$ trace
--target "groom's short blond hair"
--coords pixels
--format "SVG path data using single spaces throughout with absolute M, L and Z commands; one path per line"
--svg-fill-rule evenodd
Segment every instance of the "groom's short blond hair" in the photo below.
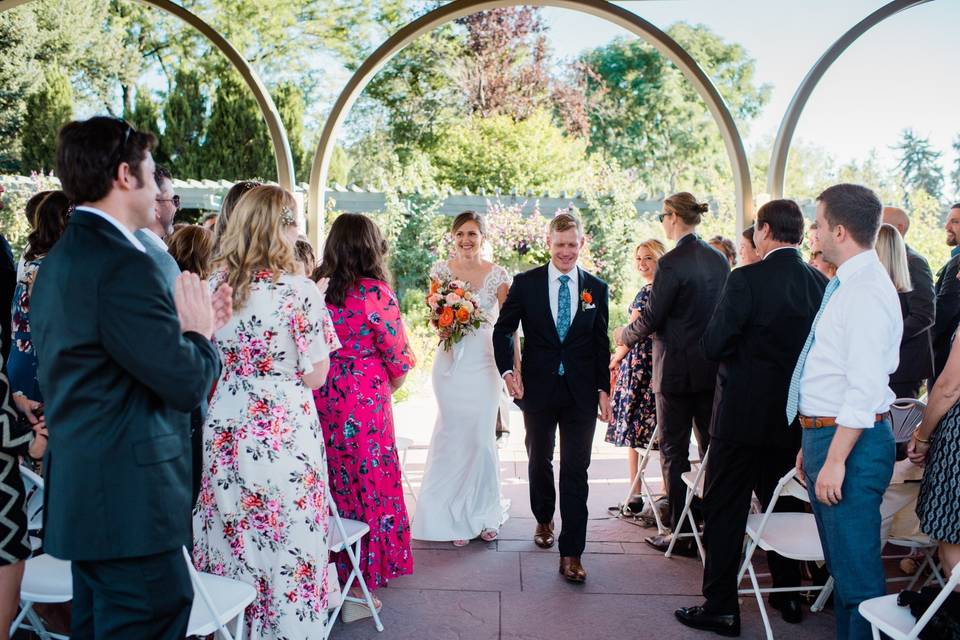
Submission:
M 555 232 L 563 232 L 575 228 L 579 237 L 583 237 L 583 227 L 579 218 L 571 212 L 566 212 L 558 213 L 550 222 L 548 230 L 548 234 Z

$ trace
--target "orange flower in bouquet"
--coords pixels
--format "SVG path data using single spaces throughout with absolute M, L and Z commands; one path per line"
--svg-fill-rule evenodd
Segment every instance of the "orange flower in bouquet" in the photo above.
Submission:
M 462 281 L 454 280 L 447 282 L 432 280 L 426 302 L 430 310 L 429 323 L 436 330 L 440 345 L 448 351 L 465 336 L 479 328 L 485 319 L 480 309 L 475 303 L 475 297 L 468 284 Z

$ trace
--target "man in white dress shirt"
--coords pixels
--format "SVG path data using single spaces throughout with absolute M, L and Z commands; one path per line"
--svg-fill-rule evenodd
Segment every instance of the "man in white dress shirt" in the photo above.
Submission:
M 888 411 L 895 397 L 888 385 L 889 377 L 897 368 L 903 326 L 897 293 L 874 248 L 881 220 L 881 205 L 873 191 L 859 185 L 841 184 L 828 188 L 817 199 L 817 237 L 825 259 L 838 265 L 837 275 L 828 284 L 820 310 L 797 362 L 787 399 L 787 423 L 798 415 L 803 432 L 798 465 L 805 477 L 827 564 L 836 586 L 834 591 L 837 638 L 871 638 L 870 625 L 856 611 L 860 602 L 886 593 L 880 550 L 880 503 L 891 478 L 895 456 L 894 443 Z

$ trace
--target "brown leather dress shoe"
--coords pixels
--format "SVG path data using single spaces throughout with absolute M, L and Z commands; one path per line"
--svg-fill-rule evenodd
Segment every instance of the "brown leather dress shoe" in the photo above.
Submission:
M 579 584 L 585 583 L 586 577 L 586 572 L 582 565 L 579 557 L 561 557 L 559 571 L 568 582 Z
M 548 523 L 538 523 L 535 530 L 534 537 L 534 542 L 538 547 L 546 549 L 551 548 L 554 544 L 554 537 L 553 533 L 554 529 L 554 523 L 552 521 Z

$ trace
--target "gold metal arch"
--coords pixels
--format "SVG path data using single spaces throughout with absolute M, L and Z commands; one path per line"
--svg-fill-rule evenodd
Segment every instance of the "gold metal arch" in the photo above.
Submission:
M 823 76 L 833 63 L 862 35 L 877 24 L 893 15 L 914 6 L 927 3 L 932 0 L 893 0 L 875 11 L 855 25 L 840 37 L 818 60 L 806 75 L 792 98 L 778 130 L 773 147 L 767 177 L 767 190 L 772 199 L 782 198 L 789 150 L 796 127 L 809 98 Z
M 198 16 L 170 0 L 136 0 L 143 4 L 160 9 L 180 19 L 197 30 L 225 55 L 232 65 L 240 74 L 255 98 L 262 115 L 267 125 L 273 148 L 277 169 L 278 183 L 286 189 L 293 191 L 295 187 L 295 170 L 286 132 L 276 107 L 267 89 L 254 70 L 241 54 L 218 32 Z M 33 0 L 0 0 L 0 13 L 1 13 Z
M 348 111 L 374 75 L 397 53 L 421 35 L 459 18 L 481 11 L 518 5 L 549 6 L 573 10 L 599 17 L 619 26 L 644 39 L 675 64 L 701 96 L 719 127 L 733 171 L 736 193 L 738 234 L 752 220 L 753 204 L 749 166 L 742 140 L 734 120 L 723 99 L 709 78 L 690 55 L 675 41 L 651 23 L 625 9 L 604 0 L 455 0 L 418 18 L 394 34 L 363 62 L 342 91 L 326 121 L 315 153 L 310 175 L 308 217 L 308 231 L 312 242 L 318 247 L 321 240 L 324 205 L 324 192 L 335 139 Z

